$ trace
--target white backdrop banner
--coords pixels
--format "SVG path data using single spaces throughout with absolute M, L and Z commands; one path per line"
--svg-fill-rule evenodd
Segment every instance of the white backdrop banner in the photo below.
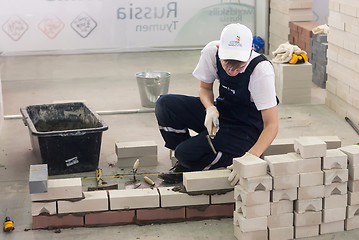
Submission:
M 222 28 L 229 23 L 238 22 L 245 24 L 255 33 L 255 0 L 0 0 L 0 51 L 7 52 L 50 51 L 85 51 L 89 50 L 108 51 L 127 51 L 156 48 L 203 46 L 210 41 L 218 39 Z

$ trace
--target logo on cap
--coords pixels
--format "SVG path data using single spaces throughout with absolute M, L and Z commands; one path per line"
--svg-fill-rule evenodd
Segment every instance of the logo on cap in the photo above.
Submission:
M 237 47 L 239 46 L 240 48 L 242 45 L 240 42 L 240 38 L 237 34 L 236 39 L 235 41 L 229 41 L 228 46 Z

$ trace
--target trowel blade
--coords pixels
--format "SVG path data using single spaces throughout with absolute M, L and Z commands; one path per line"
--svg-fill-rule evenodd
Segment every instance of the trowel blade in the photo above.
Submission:
M 138 180 L 137 182 L 129 182 L 125 183 L 125 189 L 134 189 L 138 188 L 141 184 Z

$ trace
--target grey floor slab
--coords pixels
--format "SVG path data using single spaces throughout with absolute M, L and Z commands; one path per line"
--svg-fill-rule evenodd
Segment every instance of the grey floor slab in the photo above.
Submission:
M 192 77 L 191 73 L 197 62 L 201 51 L 174 51 L 166 52 L 74 55 L 10 57 L 2 60 L 2 83 L 5 115 L 20 115 L 19 108 L 28 105 L 48 103 L 58 100 L 85 100 L 95 111 L 137 109 L 142 108 L 134 73 L 148 69 L 171 72 L 170 93 L 178 93 L 192 95 L 198 95 L 198 81 Z M 33 153 L 28 130 L 21 119 L 6 119 L 1 130 L 0 141 L 0 187 L 2 194 L 0 201 L 0 220 L 8 214 L 15 222 L 16 230 L 10 234 L 0 233 L 0 239 L 152 239 L 234 239 L 232 219 L 197 221 L 163 224 L 154 224 L 142 226 L 132 225 L 97 228 L 84 228 L 62 229 L 60 233 L 56 233 L 52 230 L 31 230 L 31 203 L 28 191 L 29 165 L 41 163 L 41 159 L 36 158 Z M 139 168 L 139 174 L 164 171 L 171 167 L 169 152 L 163 145 L 163 141 L 158 130 L 154 113 L 148 113 L 103 115 L 101 116 L 109 127 L 103 134 L 99 165 L 102 169 L 108 183 L 117 182 L 122 189 L 129 177 L 113 178 L 116 174 L 124 175 L 131 173 L 131 169 L 123 169 L 116 166 L 115 143 L 121 141 L 155 141 L 158 146 L 158 167 Z M 311 105 L 278 105 L 280 126 L 277 138 L 294 138 L 300 136 L 339 136 L 344 146 L 359 142 L 358 136 L 347 123 L 324 105 L 326 91 L 313 85 Z M 359 238 L 359 229 L 307 239 L 341 239 L 346 240 Z M 94 172 L 76 174 L 52 176 L 50 178 L 73 177 L 83 177 L 84 191 L 95 183 Z M 156 182 L 160 186 L 162 181 L 156 179 L 156 175 L 150 175 Z

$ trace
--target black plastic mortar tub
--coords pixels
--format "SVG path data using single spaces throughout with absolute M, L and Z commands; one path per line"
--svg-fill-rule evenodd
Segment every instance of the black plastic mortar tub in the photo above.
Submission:
M 102 136 L 102 132 L 109 128 L 103 121 L 97 113 L 93 111 L 82 102 L 73 102 L 71 103 L 48 104 L 27 106 L 20 109 L 24 123 L 28 127 L 32 146 L 35 155 L 41 159 L 43 163 L 48 165 L 48 171 L 49 175 L 54 175 L 93 171 L 98 167 Z

